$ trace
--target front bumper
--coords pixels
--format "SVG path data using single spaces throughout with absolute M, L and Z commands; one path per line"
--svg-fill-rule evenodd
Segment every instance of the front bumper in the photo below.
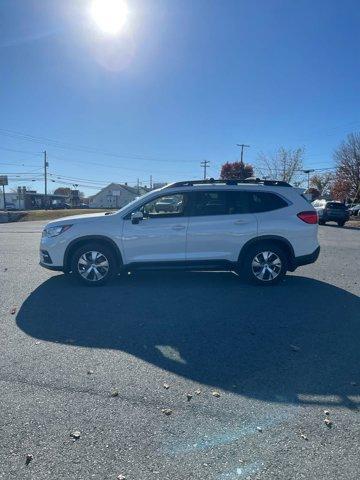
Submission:
M 40 260 L 39 265 L 49 270 L 54 271 L 63 271 L 63 267 L 59 266 L 55 266 L 50 264 L 47 264 L 41 261 Z
M 297 257 L 296 256 L 293 261 L 294 271 L 297 267 L 313 263 L 318 259 L 320 252 L 320 246 L 318 246 L 315 251 L 310 254 Z

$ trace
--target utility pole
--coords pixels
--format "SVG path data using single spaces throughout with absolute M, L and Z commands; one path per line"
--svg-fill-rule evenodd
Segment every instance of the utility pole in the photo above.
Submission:
M 139 197 L 139 193 L 140 183 L 139 178 L 137 178 L 137 194 Z
M 149 183 L 150 187 L 150 190 L 152 190 L 153 186 L 153 178 L 151 174 L 150 177 L 150 185 Z
M 205 168 L 204 169 L 204 181 L 207 177 L 207 167 L 210 166 L 210 161 L 205 160 L 200 163 L 201 167 Z
M 46 210 L 48 206 L 47 189 L 47 169 L 49 165 L 48 166 L 47 157 L 47 153 L 45 149 L 44 154 L 44 191 L 45 195 L 44 198 L 45 208 Z
M 6 211 L 7 210 L 6 205 L 6 199 L 5 190 L 5 186 L 6 185 L 2 184 L 2 188 L 3 198 L 4 211 Z
M 241 144 L 237 144 L 237 146 L 241 147 L 241 158 L 240 160 L 242 164 L 243 162 L 243 156 L 244 148 L 250 148 L 250 145 Z
M 302 169 L 303 173 L 307 174 L 307 181 L 308 185 L 307 188 L 309 191 L 310 185 L 310 173 L 314 172 L 316 170 L 312 169 L 306 169 L 308 170 L 303 170 Z

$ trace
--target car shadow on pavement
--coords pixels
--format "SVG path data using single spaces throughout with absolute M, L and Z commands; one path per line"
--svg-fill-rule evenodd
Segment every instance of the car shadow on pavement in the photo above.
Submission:
M 337 404 L 357 409 L 360 389 L 355 383 L 360 381 L 360 297 L 327 283 L 299 276 L 290 276 L 279 286 L 267 288 L 243 284 L 235 274 L 224 272 L 141 272 L 121 277 L 108 286 L 93 289 L 79 285 L 61 275 L 53 276 L 37 288 L 24 302 L 17 316 L 17 324 L 26 334 L 41 340 L 97 349 L 114 349 L 128 353 L 156 366 L 197 382 L 262 400 L 292 403 Z

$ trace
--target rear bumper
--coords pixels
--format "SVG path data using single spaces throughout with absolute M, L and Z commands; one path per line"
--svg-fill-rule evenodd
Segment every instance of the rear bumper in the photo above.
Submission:
M 314 252 L 310 254 L 297 257 L 294 258 L 293 263 L 293 269 L 294 271 L 297 267 L 313 263 L 318 259 L 320 252 L 320 246 L 318 246 Z
M 336 222 L 341 221 L 348 221 L 350 217 L 350 213 L 349 215 L 348 213 L 339 215 L 330 213 L 324 213 L 326 214 L 319 215 L 319 219 L 325 221 L 332 221 Z

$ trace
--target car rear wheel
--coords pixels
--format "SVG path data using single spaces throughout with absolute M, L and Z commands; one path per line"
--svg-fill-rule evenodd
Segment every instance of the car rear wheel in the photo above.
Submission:
M 117 274 L 116 260 L 112 249 L 107 246 L 100 243 L 91 243 L 83 246 L 74 252 L 71 262 L 71 268 L 73 276 L 82 283 L 91 286 L 99 286 L 104 284 Z
M 288 260 L 287 256 L 283 249 L 274 244 L 268 243 L 270 244 L 262 244 L 252 247 L 246 255 L 243 264 L 246 276 L 252 283 L 264 285 L 273 285 L 279 283 L 285 275 L 287 270 Z
M 339 221 L 337 222 L 339 227 L 343 227 L 345 225 L 345 221 Z

